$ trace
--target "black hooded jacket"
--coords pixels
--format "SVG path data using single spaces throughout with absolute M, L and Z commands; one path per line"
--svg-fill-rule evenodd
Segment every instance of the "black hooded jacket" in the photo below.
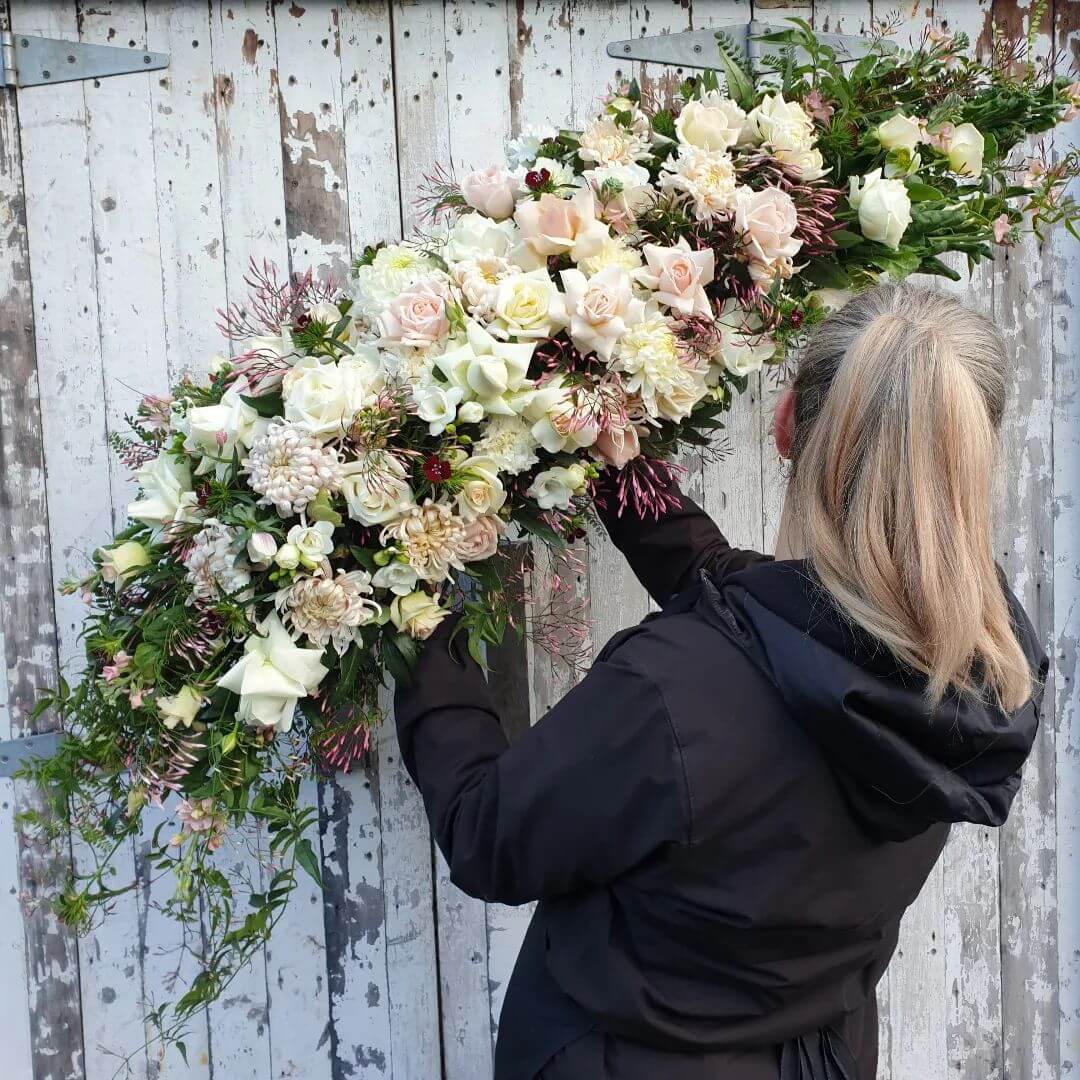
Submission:
M 1040 695 L 1014 714 L 951 693 L 928 715 L 919 677 L 844 619 L 807 565 L 730 548 L 709 517 L 683 496 L 681 508 L 657 523 L 608 516 L 612 538 L 663 610 L 611 639 L 583 681 L 510 748 L 503 736 L 480 670 L 464 653 L 447 619 L 422 652 L 413 682 L 396 693 L 396 720 L 403 760 L 423 796 L 432 829 L 458 887 L 479 898 L 513 904 L 540 899 L 503 1004 L 496 1055 L 495 1080 L 826 1080 L 872 1080 L 877 1070 L 875 987 L 895 948 L 900 921 L 939 857 L 951 822 L 1003 823 L 1035 735 Z M 1048 662 L 1020 605 L 1008 594 L 1014 623 L 1041 686 Z

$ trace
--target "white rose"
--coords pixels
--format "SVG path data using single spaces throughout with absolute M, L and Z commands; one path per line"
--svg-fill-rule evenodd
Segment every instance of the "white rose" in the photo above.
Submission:
M 747 118 L 746 127 L 753 141 L 759 141 L 767 144 L 777 151 L 799 151 L 811 149 L 813 142 L 813 122 L 798 102 L 786 102 L 780 92 L 774 95 L 766 95 L 761 103 L 751 111 Z
M 274 557 L 274 561 L 281 569 L 288 570 L 296 569 L 299 565 L 300 561 L 300 554 L 298 549 L 291 543 L 285 543 L 277 551 Z
M 736 103 L 714 91 L 710 91 L 699 101 L 689 101 L 683 108 L 675 124 L 677 138 L 682 143 L 709 150 L 726 150 L 737 143 L 747 115 Z
M 978 178 L 982 173 L 985 141 L 981 132 L 972 123 L 963 123 L 954 128 L 948 138 L 945 149 L 951 169 L 955 172 L 971 178 Z
M 187 464 L 177 460 L 169 451 L 163 451 L 158 457 L 140 467 L 136 474 L 141 493 L 141 497 L 128 506 L 127 515 L 131 519 L 157 528 L 156 536 L 164 525 L 173 522 L 188 522 L 197 520 L 198 500 L 191 486 L 191 475 Z
M 569 317 L 569 332 L 574 345 L 584 354 L 595 352 L 605 362 L 609 361 L 615 344 L 629 326 L 641 320 L 644 312 L 644 302 L 634 297 L 629 275 L 618 267 L 608 266 L 589 279 L 578 269 L 563 270 L 561 275 L 565 294 L 566 311 Z
M 804 150 L 784 150 L 776 151 L 776 157 L 788 165 L 798 169 L 802 180 L 806 182 L 818 179 L 825 175 L 829 170 L 824 167 L 824 160 L 820 151 L 816 149 L 806 149 Z
M 555 467 L 540 472 L 525 493 L 535 500 L 542 509 L 569 509 L 575 496 L 581 493 L 584 489 L 587 478 L 585 471 L 580 465 L 575 464 L 567 467 Z
M 259 432 L 258 413 L 244 401 L 236 388 L 230 388 L 218 404 L 189 409 L 182 424 L 186 437 L 183 444 L 186 451 L 203 456 L 196 469 L 196 474 L 202 474 L 213 469 L 220 476 L 229 469 L 235 451 L 242 447 L 250 447 Z
M 332 536 L 335 527 L 328 521 L 318 521 L 310 525 L 296 524 L 287 533 L 287 542 L 297 550 L 300 564 L 309 569 L 314 569 L 320 566 L 324 558 L 332 552 L 334 546 Z
M 245 643 L 243 657 L 218 681 L 218 685 L 239 695 L 241 699 L 237 714 L 240 719 L 254 727 L 284 732 L 290 730 L 298 700 L 313 693 L 329 670 L 320 662 L 323 649 L 297 648 L 277 614 L 273 612 L 263 620 L 258 629 Z
M 195 688 L 186 684 L 175 695 L 158 697 L 155 702 L 158 712 L 165 727 L 171 730 L 180 724 L 190 728 L 201 708 L 204 699 L 202 694 Z
M 467 401 L 459 406 L 457 417 L 459 422 L 468 424 L 481 422 L 485 414 L 484 406 L 479 401 Z
M 535 345 L 502 342 L 471 319 L 466 325 L 466 342 L 435 359 L 435 366 L 446 375 L 451 384 L 460 388 L 464 396 L 475 399 L 483 407 L 479 417 L 472 409 L 462 419 L 467 423 L 470 416 L 477 420 L 485 413 L 492 415 L 512 415 L 516 412 L 513 399 L 527 383 L 527 374 Z
M 901 239 L 911 220 L 911 202 L 904 183 L 901 179 L 882 179 L 882 169 L 875 169 L 863 177 L 861 187 L 858 177 L 850 177 L 849 204 L 858 211 L 859 224 L 862 232 L 868 239 L 882 243 L 894 249 L 898 248 Z
M 827 288 L 819 288 L 811 293 L 808 298 L 811 303 L 819 306 L 826 311 L 838 311 L 853 297 L 853 291 L 849 289 Z
M 448 265 L 452 265 L 488 254 L 508 259 L 520 239 L 519 232 L 512 221 L 496 222 L 480 213 L 467 213 L 461 215 L 447 234 L 443 256 Z
M 390 607 L 390 619 L 398 630 L 420 640 L 428 638 L 450 611 L 441 607 L 435 599 L 424 591 L 416 591 L 404 596 L 396 596 Z
M 507 218 L 513 213 L 515 202 L 513 180 L 507 172 L 494 165 L 486 169 L 470 172 L 463 177 L 460 184 L 461 193 L 468 205 L 493 219 L 500 220 Z
M 545 269 L 540 269 L 507 277 L 498 284 L 493 305 L 495 316 L 491 329 L 500 336 L 533 339 L 547 339 L 567 323 L 563 297 Z
M 407 470 L 399 458 L 394 455 L 375 450 L 362 459 L 348 462 L 342 467 L 341 492 L 347 502 L 349 517 L 368 527 L 384 524 L 399 517 L 415 504 L 414 496 L 409 484 Z
M 429 382 L 413 388 L 412 395 L 417 408 L 417 415 L 428 424 L 430 434 L 434 436 L 442 434 L 448 425 L 455 421 L 457 406 L 463 398 L 462 388 L 453 386 L 445 387 L 433 382 Z
M 354 356 L 347 356 L 336 362 L 322 363 L 315 357 L 304 357 L 284 378 L 282 384 L 285 418 L 317 436 L 327 438 L 344 435 L 357 412 L 371 404 L 384 383 L 384 376 L 375 348 L 361 345 Z
M 917 146 L 922 140 L 922 129 L 918 119 L 908 117 L 901 113 L 898 113 L 878 126 L 877 133 L 880 144 L 886 150 L 903 149 L 913 154 Z
M 462 519 L 468 522 L 485 515 L 495 513 L 505 504 L 506 496 L 504 488 L 497 474 L 497 468 L 494 462 L 489 459 L 481 457 L 472 457 L 465 460 L 456 472 L 464 478 L 457 496 L 457 508 Z
M 121 591 L 128 580 L 139 570 L 150 564 L 150 555 L 146 548 L 136 541 L 127 541 L 111 547 L 100 548 L 98 552 L 102 576 L 107 583 L 112 584 L 117 592 Z
M 404 562 L 394 559 L 385 566 L 378 569 L 372 577 L 372 583 L 375 587 L 386 589 L 398 596 L 404 596 L 413 591 L 418 580 L 417 572 L 408 562 Z
M 261 566 L 269 565 L 273 561 L 278 549 L 275 537 L 270 532 L 260 531 L 252 534 L 247 543 L 246 548 L 249 559 L 254 565 Z

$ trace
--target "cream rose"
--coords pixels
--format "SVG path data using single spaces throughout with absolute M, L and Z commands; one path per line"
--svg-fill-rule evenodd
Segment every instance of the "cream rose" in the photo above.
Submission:
M 539 199 L 526 201 L 517 207 L 515 218 L 527 245 L 538 255 L 545 257 L 567 252 L 575 263 L 594 254 L 609 236 L 608 227 L 597 219 L 595 199 L 592 188 L 582 188 L 571 199 L 564 199 L 549 193 L 542 194 Z
M 372 404 L 386 380 L 375 348 L 360 345 L 353 356 L 346 356 L 336 362 L 322 363 L 316 357 L 304 357 L 281 381 L 285 418 L 321 439 L 344 436 L 358 411 Z
M 914 154 L 917 146 L 923 140 L 922 125 L 918 119 L 908 117 L 901 113 L 898 113 L 878 126 L 877 133 L 880 144 L 886 150 L 902 149 Z
M 680 238 L 676 247 L 664 247 L 653 244 L 644 244 L 643 249 L 647 265 L 635 272 L 634 276 L 637 281 L 651 290 L 656 301 L 683 316 L 711 315 L 711 305 L 703 287 L 713 280 L 715 265 L 714 253 L 709 249 L 693 251 L 684 238 Z
M 415 591 L 403 596 L 396 596 L 390 606 L 390 620 L 399 631 L 419 640 L 425 640 L 432 634 L 439 624 L 450 612 L 439 605 L 436 599 L 422 591 Z
M 733 101 L 711 90 L 700 100 L 692 100 L 685 104 L 675 124 L 677 138 L 681 143 L 709 150 L 725 150 L 736 144 L 746 120 L 746 113 Z
M 381 343 L 424 349 L 445 338 L 450 330 L 447 310 L 448 290 L 445 282 L 436 278 L 429 278 L 411 285 L 389 302 L 377 319 Z
M 981 132 L 972 123 L 963 123 L 952 129 L 948 137 L 945 149 L 951 169 L 957 173 L 970 178 L 978 178 L 982 174 L 985 140 Z
M 569 509 L 575 496 L 583 492 L 587 479 L 585 471 L 580 465 L 576 464 L 566 467 L 555 467 L 543 471 L 538 474 L 526 492 L 528 496 L 536 500 L 541 509 Z
M 882 179 L 882 169 L 877 169 L 865 175 L 860 182 L 858 177 L 850 177 L 849 203 L 857 211 L 861 232 L 869 239 L 896 249 L 911 220 L 911 203 L 903 179 Z
M 469 206 L 496 220 L 500 220 L 510 217 L 514 210 L 515 202 L 515 185 L 509 174 L 496 166 L 468 173 L 460 181 L 461 194 Z
M 498 284 L 493 305 L 495 318 L 489 328 L 500 336 L 533 339 L 547 339 L 567 323 L 564 299 L 544 268 L 506 277 Z
M 742 186 L 736 194 L 735 209 L 735 226 L 751 259 L 766 267 L 771 267 L 776 263 L 793 259 L 802 246 L 802 241 L 792 236 L 798 225 L 797 211 L 790 196 L 779 188 L 766 187 L 757 192 Z
M 149 565 L 151 561 L 149 553 L 145 547 L 136 541 L 127 541 L 111 547 L 99 548 L 98 555 L 100 561 L 102 578 L 120 592 L 131 577 L 141 569 Z
M 611 265 L 589 278 L 576 269 L 564 270 L 561 276 L 565 292 L 570 336 L 575 346 L 584 354 L 595 352 L 604 361 L 610 360 L 614 345 L 629 326 L 641 320 L 644 312 L 644 302 L 634 297 L 629 274 Z
M 384 524 L 400 517 L 416 504 L 409 484 L 407 470 L 398 457 L 380 450 L 371 450 L 364 458 L 347 462 L 342 468 L 341 491 L 346 501 L 349 517 L 368 527 Z
M 756 140 L 767 144 L 777 151 L 801 151 L 810 149 L 813 144 L 813 121 L 798 103 L 785 101 L 781 92 L 774 95 L 766 95 L 760 104 L 751 111 L 747 118 L 746 128 Z
M 175 695 L 158 697 L 155 702 L 160 718 L 167 729 L 174 729 L 180 724 L 187 728 L 191 727 L 205 699 L 200 691 L 189 685 L 185 685 Z
M 497 512 L 506 502 L 506 493 L 497 473 L 497 465 L 486 457 L 470 457 L 464 461 L 456 471 L 463 479 L 458 492 L 456 503 L 460 517 L 467 522 Z
M 480 561 L 491 557 L 496 553 L 503 526 L 502 521 L 495 515 L 483 515 L 471 521 L 466 525 L 464 535 L 458 547 L 461 558 L 465 563 Z

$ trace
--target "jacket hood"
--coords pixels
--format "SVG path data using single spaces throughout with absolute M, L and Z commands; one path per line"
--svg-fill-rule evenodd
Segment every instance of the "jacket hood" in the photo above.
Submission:
M 865 831 L 878 840 L 904 840 L 919 834 L 935 823 L 964 821 L 999 827 L 1004 821 L 1020 782 L 1020 772 L 1035 739 L 1048 660 L 1022 607 L 1002 580 L 1014 626 L 1037 683 L 1034 697 L 1013 714 L 972 695 L 950 691 L 932 711 L 926 707 L 924 675 L 900 664 L 884 646 L 846 619 L 805 561 L 763 562 L 727 578 L 722 589 L 702 574 L 702 600 L 707 616 L 741 647 L 776 686 L 793 715 L 824 752 L 834 770 L 849 807 Z

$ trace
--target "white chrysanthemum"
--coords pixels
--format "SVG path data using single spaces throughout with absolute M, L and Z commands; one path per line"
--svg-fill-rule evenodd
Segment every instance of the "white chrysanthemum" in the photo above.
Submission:
M 630 273 L 642 265 L 642 258 L 639 251 L 620 238 L 608 240 L 595 254 L 578 262 L 578 268 L 591 277 L 609 266 L 615 266 Z
M 531 432 L 530 427 L 517 417 L 498 416 L 492 419 L 485 428 L 484 437 L 477 442 L 473 448 L 476 455 L 492 460 L 497 466 L 499 473 L 517 475 L 527 470 L 539 460 L 536 452 L 539 444 Z
M 729 212 L 733 206 L 736 187 L 736 174 L 732 160 L 726 152 L 707 150 L 683 144 L 679 149 L 678 158 L 664 162 L 660 185 L 664 189 L 682 192 L 691 202 L 694 215 L 699 221 L 706 221 Z
M 186 579 L 192 584 L 191 601 L 213 601 L 226 596 L 234 596 L 247 588 L 251 580 L 250 566 L 243 553 L 240 531 L 211 519 L 194 537 L 192 545 L 184 560 L 187 571 Z
M 579 155 L 583 161 L 605 165 L 630 165 L 650 155 L 650 144 L 648 123 L 643 116 L 629 128 L 621 125 L 611 116 L 605 114 L 587 123 L 580 138 Z
M 359 267 L 355 274 L 355 283 L 353 293 L 356 305 L 356 313 L 372 321 L 387 304 L 407 288 L 438 269 L 436 263 L 421 252 L 407 245 L 398 244 L 385 246 L 377 252 L 371 264 Z
M 281 613 L 283 622 L 296 637 L 305 636 L 312 645 L 323 648 L 331 643 L 339 656 L 344 654 L 353 642 L 359 640 L 358 629 L 378 619 L 382 607 L 371 598 L 372 587 L 370 574 L 361 570 L 349 572 L 339 569 L 334 577 L 326 576 L 319 570 L 314 575 L 297 578 L 289 587 L 280 591 L 274 600 Z
M 455 516 L 448 505 L 427 499 L 422 506 L 413 506 L 401 520 L 385 527 L 381 534 L 383 543 L 397 542 L 420 579 L 436 583 L 445 580 L 452 568 L 464 569 L 459 550 L 465 538 L 465 526 L 461 519 Z
M 627 393 L 638 393 L 649 417 L 675 420 L 685 418 L 706 393 L 705 373 L 685 355 L 670 327 L 662 316 L 655 315 L 633 326 L 622 336 L 616 348 L 615 370 L 622 372 Z
M 341 466 L 337 449 L 322 446 L 318 439 L 297 426 L 286 422 L 272 424 L 263 437 L 256 441 L 243 464 L 248 473 L 250 487 L 262 496 L 258 505 L 273 505 L 281 516 L 286 517 L 300 514 L 324 489 L 332 494 L 340 490 Z
M 530 167 L 535 160 L 541 146 L 544 141 L 554 136 L 556 128 L 548 125 L 548 127 L 528 127 L 515 138 L 507 141 L 504 147 L 504 152 L 508 168 L 514 170 Z

